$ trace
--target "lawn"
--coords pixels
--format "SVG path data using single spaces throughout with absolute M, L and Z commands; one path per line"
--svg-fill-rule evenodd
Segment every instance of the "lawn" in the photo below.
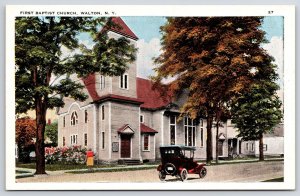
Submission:
M 284 182 L 284 177 L 280 177 L 282 178 L 276 178 L 268 180 L 262 181 L 263 182 Z

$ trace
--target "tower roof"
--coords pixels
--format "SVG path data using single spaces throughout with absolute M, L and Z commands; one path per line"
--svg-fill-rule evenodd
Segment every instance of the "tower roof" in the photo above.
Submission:
M 113 23 L 117 25 L 116 27 L 110 27 L 110 29 L 109 30 L 122 35 L 132 39 L 135 40 L 139 39 L 138 38 L 126 24 L 121 18 L 122 17 L 112 17 L 111 19 Z

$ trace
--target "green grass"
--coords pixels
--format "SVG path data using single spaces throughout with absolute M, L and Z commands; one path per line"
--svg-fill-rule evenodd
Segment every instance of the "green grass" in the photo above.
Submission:
M 85 169 L 89 168 L 84 164 L 85 165 L 72 165 L 54 164 L 46 164 L 46 169 L 47 171 L 51 171 L 68 170 Z M 17 163 L 17 165 L 15 166 L 22 168 L 35 169 L 36 167 L 35 163 L 21 164 L 23 163 Z M 111 167 L 115 167 L 118 165 L 95 165 L 91 168 L 104 168 Z
M 280 177 L 282 178 L 276 178 L 263 181 L 261 182 L 284 182 L 284 177 Z
M 20 170 L 16 170 L 16 174 L 25 174 L 30 173 L 32 172 Z

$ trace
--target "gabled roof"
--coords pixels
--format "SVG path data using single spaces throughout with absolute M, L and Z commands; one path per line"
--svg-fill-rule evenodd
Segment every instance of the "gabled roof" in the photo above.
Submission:
M 159 133 L 157 131 L 147 126 L 143 123 L 140 123 L 141 134 L 142 133 Z
M 110 27 L 110 29 L 109 30 L 117 33 L 132 39 L 134 40 L 138 40 L 138 38 L 126 24 L 121 18 L 122 17 L 112 17 L 111 19 L 113 23 L 117 25 L 117 27 Z
M 137 78 L 137 95 L 138 99 L 144 102 L 141 106 L 141 108 L 148 109 L 158 109 L 166 106 L 171 103 L 172 98 L 171 93 L 165 93 L 167 94 L 166 96 L 162 96 L 158 89 L 153 89 L 153 82 L 150 80 L 145 79 L 141 78 Z
M 273 131 L 269 133 L 264 134 L 264 137 L 284 137 L 284 124 L 282 123 L 279 124 L 275 126 L 277 127 L 274 127 Z
M 123 134 L 134 134 L 134 130 L 128 125 L 130 124 L 125 124 L 117 130 L 118 133 Z

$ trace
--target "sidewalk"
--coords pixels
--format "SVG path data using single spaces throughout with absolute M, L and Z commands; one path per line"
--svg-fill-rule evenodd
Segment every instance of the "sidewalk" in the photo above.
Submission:
M 241 159 L 225 160 L 218 160 L 218 164 L 227 164 L 242 163 L 257 162 L 259 161 L 259 158 L 255 158 L 251 159 L 243 159 L 245 160 Z M 284 161 L 284 158 L 283 158 L 277 157 L 279 158 L 265 158 L 264 161 Z M 213 160 L 212 163 L 214 165 L 216 164 L 215 160 Z

